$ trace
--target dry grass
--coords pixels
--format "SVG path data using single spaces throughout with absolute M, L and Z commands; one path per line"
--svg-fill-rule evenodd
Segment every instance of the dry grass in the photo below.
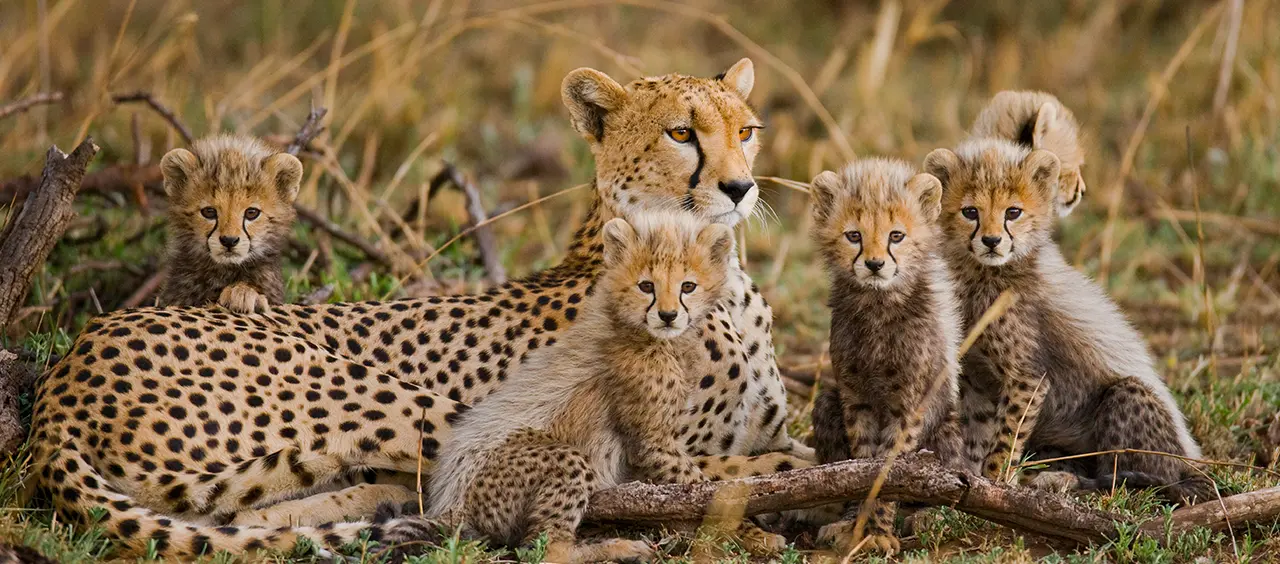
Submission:
M 117 105 L 111 95 L 146 90 L 164 102 L 197 136 L 220 129 L 250 132 L 288 142 L 313 103 L 330 107 L 320 160 L 309 160 L 302 201 L 400 259 L 401 273 L 370 268 L 355 251 L 300 227 L 287 269 L 292 299 L 332 284 L 332 300 L 478 290 L 485 285 L 472 241 L 457 235 L 466 221 L 461 196 L 447 193 L 406 214 L 446 159 L 473 173 L 494 216 L 590 179 L 591 162 L 584 145 L 569 129 L 557 92 L 561 76 L 577 66 L 593 66 L 620 78 L 674 71 L 711 76 L 744 55 L 755 57 L 758 74 L 753 100 L 769 126 L 756 174 L 803 182 L 855 154 L 895 155 L 917 162 L 933 147 L 955 144 L 983 101 L 1000 88 L 1033 88 L 1054 92 L 1080 117 L 1087 135 L 1086 202 L 1062 226 L 1060 239 L 1067 256 L 1106 285 L 1147 335 L 1209 458 L 1277 467 L 1277 440 L 1266 432 L 1280 404 L 1280 272 L 1280 100 L 1280 8 L 1275 1 L 1078 0 L 1050 3 L 960 0 L 885 0 L 874 3 L 560 0 L 534 3 L 391 0 L 135 1 L 13 0 L 0 3 L 0 106 L 44 92 L 63 92 L 66 100 L 0 119 L 0 180 L 36 171 L 50 142 L 66 148 L 90 132 L 104 149 L 97 164 L 154 160 L 181 139 L 162 117 L 137 104 Z M 36 281 L 27 317 L 3 331 L 4 344 L 57 354 L 96 308 L 116 308 L 157 267 L 162 207 L 140 214 L 131 200 L 109 195 L 83 197 L 83 216 Z M 823 354 L 827 328 L 823 275 L 807 237 L 807 197 L 796 183 L 770 182 L 764 195 L 779 219 L 745 228 L 746 263 L 775 306 L 778 354 L 787 365 L 811 362 Z M 941 512 L 918 527 L 908 560 L 1019 561 L 1280 558 L 1280 546 L 1258 540 L 1266 530 L 1190 538 L 1162 552 L 1136 541 L 1063 554 L 962 516 Z M 586 208 L 579 190 L 493 220 L 512 276 L 552 265 Z M 58 549 L 68 560 L 88 560 L 98 541 L 50 524 L 46 510 L 0 510 L 0 537 Z M 1264 474 L 1214 468 L 1214 476 L 1227 491 L 1275 483 Z M 1122 492 L 1092 499 L 1111 510 L 1151 512 L 1152 497 Z M 474 546 L 452 545 L 440 559 L 488 558 Z M 807 398 L 797 397 L 795 430 L 806 432 Z M 23 464 L 6 465 L 5 503 Z M 432 284 L 398 281 L 426 268 Z M 785 561 L 817 556 L 792 551 Z

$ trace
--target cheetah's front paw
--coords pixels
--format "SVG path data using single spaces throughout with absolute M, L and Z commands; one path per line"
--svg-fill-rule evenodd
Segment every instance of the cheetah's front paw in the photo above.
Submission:
M 267 298 L 252 287 L 244 284 L 232 284 L 223 289 L 218 300 L 218 304 L 236 313 L 246 314 L 266 311 L 269 306 Z
M 998 451 L 987 456 L 983 463 L 982 470 L 983 477 L 998 482 L 1006 482 L 1011 480 L 1009 474 L 1014 474 L 1010 467 L 1010 455 L 1006 452 Z
M 1026 484 L 1036 489 L 1062 494 L 1077 490 L 1081 488 L 1081 482 L 1079 477 L 1075 474 L 1069 472 L 1057 471 L 1045 471 L 1037 473 L 1028 480 L 1026 480 Z
M 760 555 L 774 554 L 784 549 L 787 544 L 786 539 L 780 535 L 768 532 L 755 525 L 744 521 L 737 533 L 740 539 L 742 548 L 753 554 Z
M 868 522 L 867 534 L 855 544 L 854 539 L 855 520 L 844 520 L 824 526 L 820 529 L 818 539 L 820 543 L 829 544 L 839 554 L 843 556 L 855 551 L 873 551 L 891 555 L 899 551 L 900 543 L 898 539 L 892 532 L 884 531 L 872 531 Z

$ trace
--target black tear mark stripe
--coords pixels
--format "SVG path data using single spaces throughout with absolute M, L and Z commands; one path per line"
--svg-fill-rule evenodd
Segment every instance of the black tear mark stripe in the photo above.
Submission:
M 979 213 L 979 217 L 974 220 L 975 226 L 971 233 L 970 238 L 971 244 L 972 241 L 977 235 L 981 227 L 981 216 Z
M 892 259 L 896 267 L 897 257 L 893 254 L 892 249 L 893 242 L 891 240 L 886 243 L 886 251 L 889 257 Z
M 652 309 L 656 303 L 657 296 L 656 295 L 657 289 L 655 285 L 654 292 L 651 294 L 652 298 L 650 304 L 646 307 L 642 322 L 646 325 L 648 324 L 648 314 Z
M 1009 255 L 1012 256 L 1014 252 L 1015 248 L 1015 241 L 1013 236 L 1008 226 L 1008 221 L 1006 218 L 1003 222 L 1003 229 L 1010 240 L 1010 246 Z
M 691 136 L 690 141 L 694 147 L 697 155 L 697 164 L 695 169 L 689 179 L 689 190 L 691 191 L 699 185 L 701 172 L 704 166 L 705 156 L 700 144 L 694 125 L 696 122 L 696 111 L 690 110 L 690 132 Z

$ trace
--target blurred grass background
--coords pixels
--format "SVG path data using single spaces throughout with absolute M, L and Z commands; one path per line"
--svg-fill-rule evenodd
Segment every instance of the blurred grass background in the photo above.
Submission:
M 591 179 L 592 161 L 585 145 L 570 129 L 559 99 L 559 80 L 573 68 L 590 65 L 620 80 L 672 72 L 710 76 L 748 55 L 758 68 L 752 101 L 768 125 L 755 173 L 804 181 L 857 155 L 892 155 L 918 163 L 931 148 L 956 144 L 985 100 L 1000 89 L 1042 89 L 1057 95 L 1079 117 L 1086 135 L 1086 200 L 1059 228 L 1064 254 L 1109 289 L 1147 336 L 1209 457 L 1276 467 L 1280 440 L 1280 323 L 1280 106 L 1280 3 L 1273 0 L 1068 0 L 1052 2 L 954 0 L 665 2 L 660 0 L 461 1 L 233 0 L 12 0 L 0 3 L 0 105 L 40 92 L 63 91 L 66 101 L 0 120 L 0 181 L 39 171 L 50 143 L 68 149 L 89 134 L 104 148 L 93 167 L 152 162 L 182 141 L 163 119 L 143 106 L 113 104 L 111 94 L 149 90 L 199 136 L 218 131 L 250 132 L 286 144 L 314 104 L 330 110 L 307 165 L 301 201 L 393 255 L 425 257 L 467 225 L 462 195 L 448 191 L 419 207 L 428 182 L 447 160 L 474 177 L 487 209 L 496 214 Z M 5 346 L 26 348 L 42 359 L 61 352 L 96 309 L 115 309 L 159 268 L 163 245 L 163 196 L 152 191 L 143 203 L 126 192 L 82 194 L 79 218 L 37 277 L 24 317 L 0 331 Z M 764 195 L 778 219 L 745 226 L 747 266 L 774 306 L 777 350 L 782 365 L 803 366 L 822 358 L 827 324 L 825 279 L 808 241 L 806 195 L 769 183 Z M 472 239 L 461 238 L 416 272 L 368 264 L 359 252 L 300 224 L 285 268 L 292 300 L 331 284 L 331 301 L 475 291 L 487 285 Z M 513 277 L 553 265 L 585 210 L 588 193 L 581 189 L 494 222 L 503 262 Z M 913 541 L 931 557 L 1023 559 L 1048 555 L 1028 541 L 957 515 L 945 515 Z M 1144 552 L 1138 541 L 1068 556 L 1096 560 L 1280 558 L 1278 541 L 1258 541 L 1271 530 L 1209 535 L 1175 551 Z M 78 533 L 50 529 L 48 511 L 3 509 L 0 533 L 12 539 L 64 548 Z M 1247 489 L 1276 482 L 1262 474 L 1218 468 L 1214 472 L 1223 488 Z M 1105 506 L 1150 511 L 1151 498 L 1121 493 L 1097 498 Z M 795 433 L 806 435 L 806 398 L 796 397 Z M 10 462 L 3 484 L 16 485 L 22 465 Z

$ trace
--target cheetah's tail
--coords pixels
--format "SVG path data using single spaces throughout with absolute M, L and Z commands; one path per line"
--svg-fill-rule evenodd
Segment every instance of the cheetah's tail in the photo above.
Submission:
M 313 527 L 260 527 L 208 526 L 167 516 L 139 505 L 135 499 L 114 489 L 83 454 L 68 442 L 58 456 L 53 457 L 42 470 L 41 481 L 50 489 L 55 506 L 62 517 L 77 522 L 94 522 L 123 544 L 127 554 L 186 560 L 223 551 L 235 554 L 265 549 L 291 550 L 303 537 L 322 547 L 333 548 L 361 540 L 367 534 L 368 540 L 381 541 L 388 530 L 395 530 L 402 539 L 411 534 L 423 534 L 426 526 L 406 527 L 403 522 L 421 523 L 422 519 L 404 518 L 379 523 L 359 522 L 329 523 Z

